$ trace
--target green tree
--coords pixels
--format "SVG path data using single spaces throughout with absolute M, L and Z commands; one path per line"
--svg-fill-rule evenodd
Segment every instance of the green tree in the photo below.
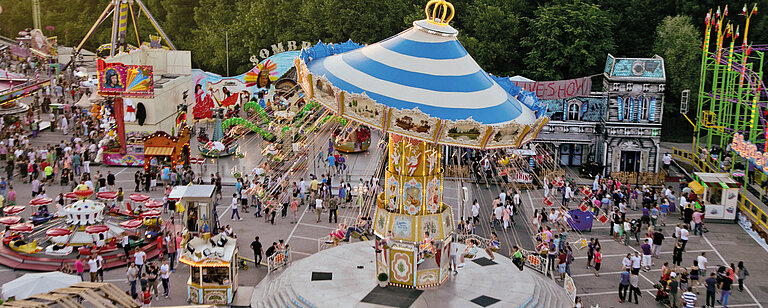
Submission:
M 199 0 L 178 0 L 174 1 L 165 1 L 161 2 L 166 14 L 164 22 L 162 26 L 176 47 L 181 50 L 190 50 L 193 45 L 193 36 L 192 32 L 195 27 L 195 23 L 194 14 L 194 10 L 199 4 Z
M 486 70 L 498 75 L 511 75 L 522 70 L 522 54 L 519 42 L 519 38 L 522 34 L 524 28 L 521 19 L 514 9 L 518 7 L 513 0 L 492 1 L 488 0 L 480 0 L 472 3 L 461 15 L 461 22 L 456 24 L 457 27 L 463 25 L 462 31 L 459 36 L 462 43 L 478 64 Z
M 530 49 L 525 58 L 526 71 L 529 77 L 538 80 L 555 80 L 590 75 L 601 71 L 607 54 L 616 48 L 612 37 L 614 24 L 609 12 L 602 10 L 600 6 L 583 0 L 573 0 L 549 4 L 539 7 L 529 21 L 528 35 L 523 38 L 522 46 Z
M 674 17 L 669 16 L 664 18 L 657 28 L 656 33 L 656 39 L 653 50 L 657 54 L 664 58 L 667 80 L 667 88 L 664 109 L 664 113 L 679 113 L 679 103 L 680 93 L 685 89 L 691 90 L 690 102 L 695 102 L 700 73 L 701 49 L 702 36 L 700 32 L 695 28 L 691 17 L 678 15 Z

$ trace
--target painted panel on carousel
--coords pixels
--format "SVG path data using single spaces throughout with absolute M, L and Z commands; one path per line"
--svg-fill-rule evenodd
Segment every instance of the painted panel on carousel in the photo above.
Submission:
M 390 268 L 390 281 L 402 284 L 413 284 L 414 268 L 414 251 L 409 251 L 397 249 L 393 249 L 391 252 L 391 262 L 392 266 Z
M 492 134 L 487 144 L 486 148 L 491 148 L 514 147 L 520 139 L 521 135 L 525 130 L 525 125 L 513 122 L 502 126 L 494 127 Z
M 422 286 L 434 284 L 438 283 L 439 279 L 439 269 L 431 269 L 427 270 L 422 270 L 418 271 L 417 278 L 417 285 Z
M 434 176 L 427 184 L 426 209 L 428 213 L 433 214 L 438 212 L 440 208 L 440 201 L 442 200 L 441 191 L 441 182 L 439 176 Z
M 531 125 L 531 132 L 524 137 L 521 142 L 518 146 L 525 144 L 533 140 L 538 134 L 544 126 L 548 123 L 549 119 L 549 118 L 544 117 L 542 118 L 537 119 L 535 123 Z
M 247 72 L 236 76 L 226 77 L 196 69 L 191 72 L 195 77 L 195 106 L 193 106 L 193 115 L 194 119 L 210 118 L 212 114 L 209 109 L 219 106 L 231 106 L 237 103 L 243 104 L 250 100 L 259 99 L 255 96 L 261 91 L 270 89 L 273 82 L 286 73 L 294 64 L 294 60 L 299 55 L 299 51 L 288 51 L 273 56 L 263 61 Z
M 407 215 L 397 214 L 392 215 L 391 229 L 393 232 L 393 234 L 397 239 L 407 241 L 414 241 L 415 234 L 414 233 L 414 222 L 415 218 L 411 216 Z
M 439 214 L 434 215 L 427 215 L 419 216 L 419 236 L 418 240 L 423 242 L 425 233 L 429 233 L 431 238 L 436 239 L 441 239 L 442 237 L 440 230 L 440 221 L 441 219 Z
M 388 158 L 389 160 L 389 172 L 396 174 L 402 174 L 403 166 L 404 151 L 403 147 L 390 141 L 389 146 L 389 153 L 391 153 Z M 390 139 L 394 137 L 393 135 L 390 135 Z
M 338 104 L 336 98 L 336 88 L 323 76 L 314 76 L 312 83 L 313 90 L 314 94 L 314 98 L 331 110 L 338 110 Z
M 445 277 L 450 273 L 449 264 L 450 253 L 451 243 L 452 240 L 451 237 L 447 237 L 446 241 L 442 243 L 442 252 L 440 256 L 440 277 Z
M 392 114 L 389 121 L 389 131 L 396 134 L 418 138 L 422 140 L 434 140 L 435 134 L 439 127 L 440 122 L 437 118 L 431 117 L 420 111 L 417 108 L 412 110 L 401 110 L 393 108 L 390 111 Z
M 374 127 L 382 129 L 387 115 L 386 107 L 384 105 L 376 103 L 365 94 L 351 94 L 347 92 L 343 92 L 344 98 L 343 100 L 344 104 L 343 109 L 345 115 L 353 119 Z
M 452 145 L 468 145 L 479 148 L 481 147 L 486 133 L 486 130 L 477 122 L 473 120 L 460 120 L 456 121 L 445 121 L 440 138 L 440 143 Z
M 377 209 L 375 216 L 374 227 L 374 231 L 378 234 L 383 237 L 386 235 L 387 231 L 387 223 L 389 219 L 389 212 L 385 210 L 381 209 Z
M 403 203 L 403 210 L 410 215 L 417 215 L 421 212 L 423 203 L 423 187 L 422 183 L 412 178 L 403 184 L 403 191 L 401 199 Z
M 440 160 L 440 151 L 433 147 L 430 147 L 424 151 L 425 159 L 425 174 L 430 174 L 428 175 L 434 174 L 441 171 Z
M 441 213 L 442 227 L 442 234 L 449 235 L 451 234 L 454 228 L 454 226 L 452 216 L 452 211 L 448 207 L 447 210 L 446 210 Z
M 386 181 L 387 189 L 385 195 L 386 197 L 387 207 L 390 211 L 394 211 L 398 209 L 398 201 L 400 194 L 400 184 L 396 176 L 389 173 L 388 172 L 389 176 Z

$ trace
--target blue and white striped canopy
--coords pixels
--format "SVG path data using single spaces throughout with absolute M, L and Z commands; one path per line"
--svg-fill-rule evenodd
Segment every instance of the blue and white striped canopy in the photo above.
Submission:
M 464 120 L 470 118 L 484 125 L 499 125 L 514 122 L 531 125 L 537 118 L 536 112 L 516 98 L 519 93 L 512 93 L 501 86 L 474 61 L 454 35 L 447 35 L 414 27 L 397 35 L 380 42 L 342 53 L 329 51 L 330 56 L 311 54 L 305 60 L 309 71 L 316 76 L 325 76 L 336 88 L 351 93 L 366 94 L 378 103 L 398 109 L 410 109 L 417 108 L 428 115 L 445 120 Z

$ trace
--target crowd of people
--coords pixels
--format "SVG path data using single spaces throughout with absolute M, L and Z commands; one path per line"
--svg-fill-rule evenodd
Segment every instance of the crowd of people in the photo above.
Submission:
M 672 258 L 661 265 L 659 281 L 654 286 L 657 290 L 655 300 L 676 307 L 694 307 L 693 305 L 712 307 L 717 303 L 727 307 L 732 285 L 738 282 L 739 291 L 743 290 L 743 284 L 748 274 L 743 260 L 735 264 L 716 266 L 708 261 L 705 251 L 689 262 L 684 262 L 683 257 L 688 241 L 694 236 L 702 236 L 707 231 L 704 225 L 705 211 L 698 195 L 683 182 L 678 189 L 680 193 L 679 198 L 672 186 L 657 189 L 648 185 L 632 186 L 611 178 L 597 175 L 592 186 L 575 189 L 566 181 L 556 177 L 552 182 L 544 181 L 545 198 L 554 198 L 559 194 L 563 204 L 559 208 L 551 207 L 548 214 L 535 210 L 531 223 L 538 232 L 536 236 L 536 252 L 549 259 L 549 271 L 569 274 L 573 259 L 573 251 L 568 242 L 568 230 L 572 229 L 570 223 L 569 202 L 573 202 L 586 212 L 590 212 L 596 217 L 610 223 L 609 232 L 613 240 L 624 246 L 640 246 L 621 260 L 619 280 L 618 300 L 621 304 L 626 301 L 638 303 L 637 297 L 642 293 L 639 287 L 639 272 L 650 272 L 656 265 L 652 259 L 662 259 L 661 250 L 666 238 L 663 228 L 669 223 L 675 227 L 670 229 L 672 240 Z M 603 247 L 598 238 L 590 238 L 586 245 L 587 262 L 586 267 L 594 270 L 595 277 L 599 277 L 603 258 Z M 639 218 L 631 219 L 628 214 L 631 210 L 639 213 Z M 701 304 L 700 289 L 706 292 L 705 304 Z M 670 222 L 674 219 L 679 218 L 679 223 Z

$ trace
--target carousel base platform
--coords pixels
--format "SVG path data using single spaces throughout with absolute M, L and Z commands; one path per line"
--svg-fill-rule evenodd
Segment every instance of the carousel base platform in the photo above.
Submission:
M 25 254 L 15 251 L 6 245 L 0 244 L 0 264 L 15 270 L 46 271 L 55 271 L 59 269 L 66 263 L 70 265 L 70 268 L 74 269 L 75 258 L 79 253 L 73 252 L 66 256 L 58 257 L 47 255 L 43 253 L 33 254 Z M 124 266 L 127 264 L 124 260 L 124 255 L 122 247 L 116 250 L 101 255 L 105 261 L 104 268 L 109 269 Z M 149 243 L 144 245 L 140 249 L 146 253 L 147 260 L 151 259 L 159 255 L 159 251 L 154 240 Z
M 510 259 L 499 255 L 491 262 L 483 251 L 472 260 L 467 260 L 457 275 L 452 275 L 440 287 L 424 289 L 401 288 L 392 286 L 380 288 L 375 277 L 376 271 L 372 241 L 367 241 L 341 245 L 318 253 L 295 262 L 284 269 L 269 274 L 255 287 L 251 300 L 251 308 L 287 307 L 478 307 L 572 307 L 572 303 L 563 288 L 554 282 L 527 268 L 520 272 Z

